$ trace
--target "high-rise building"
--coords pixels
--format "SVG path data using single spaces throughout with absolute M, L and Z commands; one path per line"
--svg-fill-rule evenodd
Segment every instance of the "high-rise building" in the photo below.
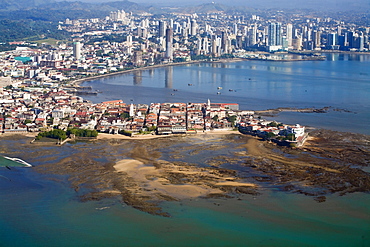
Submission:
M 281 24 L 279 23 L 270 23 L 268 27 L 268 46 L 280 46 L 282 41 L 281 38 L 282 37 L 281 32 Z
M 81 43 L 79 42 L 74 42 L 73 45 L 73 55 L 77 61 L 78 60 L 81 58 Z
M 166 22 L 161 20 L 160 22 L 159 20 L 158 31 L 158 35 L 159 37 L 163 37 L 165 36 L 166 28 Z
M 293 35 L 293 25 L 290 23 L 288 23 L 286 27 L 286 39 L 288 43 L 288 47 L 292 47 Z
M 321 31 L 315 31 L 317 30 L 313 31 L 313 40 L 314 44 L 313 42 L 314 49 L 316 49 L 320 48 L 321 44 Z
M 229 41 L 228 34 L 224 31 L 223 30 L 221 37 L 221 46 L 222 54 L 228 54 L 229 52 Z
M 238 27 L 237 23 L 234 23 L 233 26 L 233 34 L 236 35 L 238 34 Z
M 173 60 L 173 32 L 171 28 L 167 28 L 166 31 L 166 58 L 171 61 Z
M 195 36 L 197 33 L 197 25 L 196 20 L 192 19 L 190 23 L 190 34 L 191 36 Z
M 216 57 L 220 54 L 218 54 L 217 43 L 217 37 L 215 36 L 212 37 L 211 46 L 212 44 L 211 48 L 212 56 Z
M 338 40 L 338 34 L 334 32 L 329 34 L 328 35 L 327 44 L 327 48 L 330 49 L 336 49 L 336 45 L 337 47 L 339 43 Z
M 126 41 L 126 45 L 128 46 L 132 46 L 132 36 L 130 35 L 128 35 Z

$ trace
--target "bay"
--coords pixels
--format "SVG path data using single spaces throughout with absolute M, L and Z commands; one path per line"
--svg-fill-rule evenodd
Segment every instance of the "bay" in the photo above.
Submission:
M 154 216 L 129 207 L 115 198 L 82 203 L 78 200 L 76 191 L 71 188 L 68 176 L 37 173 L 35 168 L 13 167 L 9 169 L 0 166 L 0 246 L 166 246 L 370 246 L 370 195 L 366 193 L 354 193 L 343 196 L 329 194 L 325 203 L 317 203 L 312 197 L 280 191 L 276 188 L 262 188 L 258 196 L 246 195 L 230 199 L 197 199 L 162 203 L 163 209 L 171 214 L 171 218 Z M 158 68 L 85 82 L 85 84 L 103 92 L 95 96 L 83 97 L 96 103 L 107 100 L 122 99 L 127 103 L 178 102 L 206 102 L 208 98 L 213 102 L 226 102 L 239 103 L 241 109 L 257 110 L 280 107 L 318 107 L 330 106 L 350 111 L 334 111 L 324 114 L 309 114 L 285 112 L 276 117 L 280 121 L 305 124 L 316 127 L 369 134 L 370 102 L 369 55 L 327 54 L 327 61 L 282 62 L 250 61 L 223 63 L 202 63 Z M 67 144 L 61 147 L 47 146 L 32 146 L 27 138 L 0 138 L 2 154 L 23 159 L 36 167 L 59 161 L 66 157 L 83 152 L 97 153 L 102 150 L 119 158 L 132 145 L 128 140 L 124 148 L 118 149 L 103 142 Z M 202 162 L 215 154 L 209 151 L 187 159 L 190 163 Z M 220 141 L 220 145 L 225 146 L 220 152 L 232 154 L 236 144 Z M 170 159 L 169 150 L 162 149 L 162 159 Z M 105 165 L 110 157 L 101 157 L 98 161 Z M 193 145 L 195 141 L 191 138 L 182 145 Z M 197 145 L 208 145 L 204 141 L 198 138 Z M 174 145 L 168 149 L 182 148 Z
M 148 104 L 154 102 L 205 102 L 209 99 L 214 102 L 238 103 L 243 110 L 261 110 L 282 107 L 305 108 L 313 108 L 332 107 L 332 110 L 325 114 L 284 113 L 276 119 L 280 121 L 287 120 L 288 125 L 298 123 L 315 127 L 328 128 L 334 130 L 370 134 L 369 126 L 370 120 L 370 66 L 370 55 L 346 54 L 326 54 L 327 58 L 325 61 L 303 61 L 285 62 L 263 61 L 248 61 L 221 63 L 205 63 L 181 65 L 147 69 L 85 82 L 83 84 L 101 92 L 96 96 L 85 96 L 84 98 L 96 103 L 116 99 L 121 99 L 126 103 L 141 103 Z

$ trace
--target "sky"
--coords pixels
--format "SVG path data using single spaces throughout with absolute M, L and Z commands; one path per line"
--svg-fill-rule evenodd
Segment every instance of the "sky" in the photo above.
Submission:
M 239 6 L 246 6 L 254 8 L 272 8 L 306 8 L 323 9 L 352 10 L 350 9 L 369 10 L 370 8 L 370 0 L 237 0 L 227 1 L 223 0 L 217 1 L 218 0 L 213 0 L 214 2 L 226 5 Z M 155 0 L 129 0 L 129 1 L 141 4 L 143 3 L 155 5 L 170 5 L 174 6 L 179 5 L 183 6 L 190 5 L 197 5 L 205 3 L 210 3 L 213 1 L 211 0 Z M 100 2 L 117 1 L 119 0 L 81 0 L 79 1 L 95 3 Z M 66 0 L 71 1 L 73 0 Z

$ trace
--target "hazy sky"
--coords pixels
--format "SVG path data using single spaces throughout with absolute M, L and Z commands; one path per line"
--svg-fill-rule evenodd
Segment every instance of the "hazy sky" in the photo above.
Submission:
M 215 0 L 214 2 L 227 5 L 238 6 L 246 6 L 254 8 L 272 8 L 270 7 L 279 8 L 315 8 L 324 10 L 327 9 L 334 9 L 347 10 L 351 9 L 368 10 L 370 9 L 370 0 L 235 0 L 227 1 L 223 0 L 219 1 Z M 156 5 L 182 5 L 180 6 L 189 5 L 197 5 L 205 3 L 211 3 L 211 0 L 148 0 L 130 0 L 128 1 L 139 3 L 144 3 Z M 118 0 L 79 0 L 85 2 L 101 2 L 116 1 Z

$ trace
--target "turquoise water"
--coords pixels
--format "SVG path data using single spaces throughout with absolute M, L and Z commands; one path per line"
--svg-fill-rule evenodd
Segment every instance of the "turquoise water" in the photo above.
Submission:
M 73 155 L 80 158 L 79 154 L 85 152 L 90 154 L 91 158 L 103 164 L 111 160 L 127 158 L 127 152 L 135 145 L 143 145 L 128 141 L 117 142 L 111 145 L 102 142 L 67 144 L 61 147 L 30 145 L 28 139 L 20 138 L 8 139 L 0 138 L 0 151 L 10 157 L 18 157 L 36 166 L 36 168 L 13 167 L 9 169 L 0 166 L 0 246 L 64 246 L 285 246 L 370 246 L 370 194 L 360 193 L 348 194 L 344 196 L 328 195 L 326 202 L 318 203 L 311 197 L 279 191 L 276 187 L 267 185 L 260 190 L 261 195 L 255 196 L 245 195 L 230 199 L 195 199 L 161 204 L 164 210 L 172 214 L 170 219 L 141 212 L 121 203 L 118 199 L 106 199 L 101 201 L 81 203 L 78 199 L 78 194 L 71 187 L 68 175 L 51 175 L 36 173 L 37 166 L 53 164 Z M 204 64 L 180 66 L 151 70 L 93 81 L 85 83 L 103 92 L 96 97 L 85 97 L 95 102 L 122 98 L 126 103 L 175 102 L 205 102 L 209 98 L 213 102 L 238 102 L 242 109 L 262 109 L 280 107 L 317 107 L 330 106 L 347 109 L 352 112 L 331 112 L 327 114 L 306 114 L 284 113 L 277 117 L 282 121 L 369 134 L 370 110 L 370 79 L 369 74 L 370 55 L 337 55 L 327 55 L 329 60 L 291 63 L 282 63 L 251 61 L 223 64 Z M 217 154 L 232 155 L 241 143 L 231 139 L 226 141 L 214 139 L 188 138 L 176 142 L 169 141 L 161 143 L 160 151 L 164 160 L 171 160 L 171 150 L 178 149 L 183 151 L 185 162 L 204 165 L 215 156 L 214 150 L 202 151 L 195 155 L 196 145 L 222 145 Z M 217 90 L 220 85 L 223 89 Z
M 326 114 L 292 114 L 286 118 L 283 114 L 280 119 L 315 127 L 330 128 L 336 130 L 370 134 L 369 124 L 370 120 L 370 55 L 327 54 L 327 61 L 319 61 L 281 62 L 263 61 L 248 61 L 225 63 L 205 63 L 184 65 L 152 69 L 86 82 L 84 84 L 102 92 L 96 96 L 83 96 L 96 103 L 107 100 L 120 99 L 127 103 L 176 102 L 207 102 L 207 98 L 214 102 L 227 102 L 238 103 L 241 109 L 250 110 L 260 110 L 281 107 L 294 107 L 299 108 L 314 107 L 318 108 L 330 106 L 348 111 L 332 111 Z M 351 118 L 351 125 L 347 120 Z
M 180 203 L 166 203 L 164 207 L 172 213 L 172 219 L 149 215 L 112 201 L 81 203 L 71 199 L 73 193 L 58 185 L 49 183 L 39 188 L 29 189 L 15 195 L 10 199 L 2 200 L 2 207 L 0 235 L 2 242 L 1 246 L 368 246 L 370 233 L 369 227 L 370 213 L 368 206 L 370 202 L 370 195 L 356 194 L 344 197 L 330 197 L 326 203 L 316 203 L 311 198 L 300 195 L 288 194 L 280 192 L 267 192 L 256 198 L 246 196 L 242 202 L 235 199 L 227 200 L 207 200 L 187 201 Z
M 12 167 L 24 167 L 27 165 L 22 164 L 12 160 L 7 159 L 0 155 L 0 167 L 7 167 L 5 166 Z
M 10 170 L 0 167 L 0 196 L 1 205 L 0 218 L 0 246 L 143 246 L 344 246 L 370 246 L 370 195 L 365 193 L 353 193 L 341 197 L 336 194 L 327 196 L 326 202 L 318 203 L 310 197 L 280 191 L 272 186 L 261 187 L 259 196 L 243 195 L 228 199 L 197 199 L 174 202 L 166 202 L 161 204 L 164 211 L 172 214 L 170 218 L 155 216 L 136 210 L 115 199 L 108 199 L 83 203 L 78 200 L 78 193 L 71 189 L 69 176 L 44 174 L 36 172 L 37 166 L 55 162 L 71 155 L 82 157 L 78 154 L 84 152 L 100 157 L 107 153 L 119 159 L 125 158 L 132 146 L 144 144 L 142 142 L 124 141 L 108 144 L 104 142 L 67 144 L 61 147 L 33 146 L 23 138 L 16 140 L 0 140 L 0 148 L 5 149 L 11 154 L 31 162 L 36 168 L 14 167 Z M 243 140 L 231 137 L 223 139 L 215 136 L 193 137 L 164 140 L 153 149 L 161 152 L 164 160 L 177 160 L 188 159 L 182 154 L 191 153 L 194 157 L 191 163 L 205 164 L 217 154 L 232 155 Z M 201 145 L 219 145 L 223 148 L 202 151 L 198 153 L 193 152 Z M 170 150 L 184 150 L 179 153 L 179 158 L 171 158 Z M 109 160 L 102 160 L 102 165 Z M 144 145 L 150 145 L 149 140 Z

